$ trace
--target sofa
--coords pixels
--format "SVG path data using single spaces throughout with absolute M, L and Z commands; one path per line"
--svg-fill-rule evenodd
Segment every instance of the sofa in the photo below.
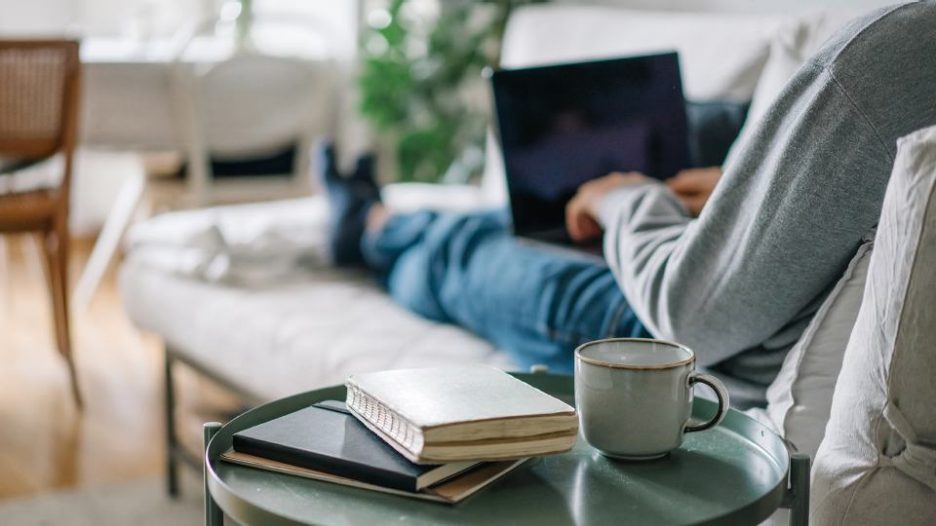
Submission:
M 390 368 L 460 363 L 483 363 L 510 370 L 516 367 L 505 354 L 463 329 L 422 319 L 395 305 L 372 279 L 364 273 L 328 268 L 325 246 L 326 203 L 320 195 L 297 200 L 179 212 L 153 218 L 135 227 L 128 236 L 128 255 L 121 269 L 120 284 L 127 312 L 139 328 L 159 335 L 165 343 L 170 492 L 174 492 L 176 446 L 172 416 L 172 364 L 183 361 L 254 403 L 342 381 L 348 374 Z M 503 45 L 502 62 L 505 68 L 670 49 L 679 50 L 687 99 L 752 102 L 742 135 L 752 127 L 800 64 L 836 29 L 855 15 L 856 10 L 756 14 L 715 12 L 696 13 L 643 11 L 614 6 L 586 6 L 562 4 L 521 7 L 510 18 Z M 748 412 L 786 437 L 793 449 L 814 457 L 824 436 L 842 360 L 860 307 L 874 247 L 874 237 L 869 235 L 789 356 L 778 378 L 768 390 L 768 406 Z M 382 197 L 394 209 L 432 208 L 466 210 L 506 204 L 502 162 L 493 139 L 489 139 L 485 175 L 480 186 L 388 185 Z

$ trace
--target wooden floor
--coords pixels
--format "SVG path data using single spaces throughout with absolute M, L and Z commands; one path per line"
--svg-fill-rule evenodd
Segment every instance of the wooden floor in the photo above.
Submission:
M 72 312 L 74 354 L 85 401 L 84 414 L 78 414 L 71 400 L 65 363 L 54 346 L 48 295 L 38 250 L 27 236 L 4 237 L 0 255 L 0 498 L 36 493 L 54 489 L 110 483 L 155 476 L 163 472 L 162 361 L 160 342 L 137 331 L 123 313 L 114 270 L 109 272 L 87 312 Z M 197 443 L 201 422 L 236 406 L 237 402 L 188 371 L 179 371 L 179 426 L 187 442 Z M 72 287 L 89 254 L 91 243 L 75 241 L 68 286 Z

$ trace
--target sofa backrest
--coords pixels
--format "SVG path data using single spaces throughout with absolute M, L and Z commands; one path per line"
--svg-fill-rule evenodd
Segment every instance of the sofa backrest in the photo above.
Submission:
M 528 6 L 517 10 L 510 18 L 504 37 L 500 65 L 506 69 L 562 62 L 578 61 L 670 50 L 679 51 L 686 97 L 691 100 L 732 99 L 743 101 L 751 98 L 761 70 L 767 59 L 771 38 L 783 24 L 791 20 L 789 16 L 721 13 L 687 13 L 640 11 L 608 6 L 551 4 Z
M 812 515 L 815 524 L 931 524 L 936 516 L 936 334 L 936 190 L 936 127 L 930 127 L 899 140 L 898 153 L 885 198 L 862 304 L 848 344 L 834 394 L 830 418 L 816 458 L 813 473 Z
M 597 3 L 611 4 L 632 9 L 714 12 L 755 13 L 777 13 L 788 14 L 793 13 L 812 12 L 818 9 L 857 9 L 868 10 L 878 7 L 882 7 L 897 3 L 895 0 L 786 0 L 782 2 L 774 2 L 743 0 L 597 0 Z

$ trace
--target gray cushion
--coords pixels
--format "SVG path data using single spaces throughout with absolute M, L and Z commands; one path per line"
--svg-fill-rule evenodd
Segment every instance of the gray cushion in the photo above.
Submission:
M 818 451 L 813 473 L 812 517 L 815 524 L 899 524 L 903 526 L 934 523 L 936 516 L 936 307 L 936 126 L 915 133 L 899 141 L 898 154 L 884 203 L 861 309 L 850 338 L 836 388 L 827 431 Z
M 767 390 L 768 405 L 765 411 L 770 423 L 800 452 L 814 458 L 823 436 L 830 412 L 834 390 L 844 355 L 862 300 L 873 243 L 870 239 L 861 245 L 842 277 L 816 313 L 804 333 L 788 354 L 777 377 Z

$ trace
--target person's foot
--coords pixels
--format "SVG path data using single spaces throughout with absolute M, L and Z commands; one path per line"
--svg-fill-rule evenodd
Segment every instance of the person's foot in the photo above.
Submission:
M 320 179 L 326 190 L 330 206 L 330 246 L 333 263 L 337 266 L 357 266 L 364 265 L 364 259 L 360 247 L 367 223 L 368 213 L 373 205 L 380 202 L 380 190 L 374 178 L 374 156 L 366 153 L 357 159 L 354 171 L 350 176 L 343 176 L 339 171 L 334 144 L 327 141 L 319 147 L 319 159 Z

